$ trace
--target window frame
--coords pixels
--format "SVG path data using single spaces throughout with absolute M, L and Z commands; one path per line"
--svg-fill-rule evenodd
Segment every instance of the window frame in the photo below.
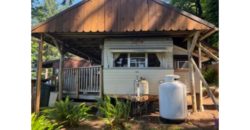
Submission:
M 179 69 L 183 70 L 184 69 L 188 69 L 188 60 L 176 60 L 174 61 L 175 63 L 175 68 L 173 69 Z M 185 68 L 179 66 L 181 65 L 178 63 L 183 62 L 185 63 L 183 64 L 187 64 L 187 67 L 183 67 Z
M 146 53 L 140 52 L 139 53 L 144 54 L 144 61 L 145 59 L 144 67 L 131 67 L 131 54 L 134 53 L 138 53 L 139 52 L 133 52 L 131 53 L 130 51 L 128 54 L 128 67 L 131 68 L 148 68 L 148 56 L 147 58 L 148 54 Z M 136 64 L 138 64 L 137 62 Z M 141 58 L 141 57 L 140 56 L 140 58 Z
M 162 68 L 161 65 L 157 67 L 148 67 L 148 53 L 153 53 L 157 55 L 156 53 L 158 52 L 114 52 L 116 53 L 120 53 L 118 54 L 123 53 L 127 53 L 127 57 L 128 55 L 127 60 L 127 64 L 129 64 L 125 67 L 116 67 L 114 61 L 115 60 L 114 57 L 114 53 L 112 53 L 113 58 L 111 59 L 113 60 L 112 63 L 113 63 L 112 68 L 137 68 L 141 69 L 150 68 Z M 144 54 L 145 63 L 145 67 L 131 67 L 131 54 L 134 53 L 140 53 Z M 160 58 L 159 60 L 161 60 Z

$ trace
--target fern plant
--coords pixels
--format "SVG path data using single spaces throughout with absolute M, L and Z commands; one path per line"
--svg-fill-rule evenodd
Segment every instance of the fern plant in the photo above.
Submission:
M 129 115 L 131 106 L 131 103 L 128 101 L 123 102 L 118 100 L 119 99 L 115 98 L 115 105 L 112 104 L 111 99 L 109 96 L 104 96 L 103 100 L 99 100 L 98 105 L 99 112 L 100 116 L 104 119 L 105 123 L 112 128 L 114 127 L 114 124 L 120 124 L 122 120 L 127 120 L 129 119 Z
M 56 123 L 54 123 L 50 121 L 43 115 L 38 116 L 37 114 L 33 113 L 32 112 L 31 119 L 31 124 L 32 130 L 58 130 L 63 126 L 58 126 L 58 124 Z
M 55 107 L 46 109 L 43 111 L 44 115 L 50 119 L 58 121 L 61 124 L 69 126 L 74 126 L 78 125 L 81 120 L 85 120 L 86 119 L 91 115 L 87 112 L 91 109 L 87 105 L 83 103 L 79 104 L 72 104 L 74 103 L 69 100 L 69 97 L 66 97 L 65 101 L 62 100 L 58 101 L 55 103 Z

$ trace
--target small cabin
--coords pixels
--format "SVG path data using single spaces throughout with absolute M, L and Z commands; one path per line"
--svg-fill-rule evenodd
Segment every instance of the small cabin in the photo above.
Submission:
M 188 93 L 200 94 L 201 87 L 200 80 L 202 63 L 210 59 L 203 53 L 208 51 L 202 46 L 202 42 L 208 37 L 218 30 L 216 26 L 202 19 L 184 11 L 176 8 L 160 0 L 84 0 L 65 10 L 32 28 L 32 36 L 40 39 L 41 43 L 45 42 L 58 48 L 61 54 L 60 63 L 63 63 L 65 52 L 69 52 L 83 58 L 90 59 L 98 66 L 70 68 L 63 68 L 62 64 L 59 65 L 59 93 L 59 99 L 71 94 L 71 98 L 86 99 L 92 99 L 99 98 L 103 95 L 128 96 L 135 94 L 135 85 L 138 80 L 143 79 L 147 81 L 148 89 L 147 95 L 153 95 L 157 97 L 159 84 L 163 81 L 165 75 L 169 75 L 176 74 L 180 76 L 180 80 L 184 82 L 187 86 Z M 199 51 L 202 47 L 203 51 Z

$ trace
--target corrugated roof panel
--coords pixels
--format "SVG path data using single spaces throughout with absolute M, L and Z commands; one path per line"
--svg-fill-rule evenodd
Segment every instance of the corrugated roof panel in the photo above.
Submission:
M 61 32 L 122 32 L 128 32 L 151 31 L 169 31 L 192 30 L 208 30 L 214 27 L 209 23 L 201 19 L 186 12 L 178 10 L 167 4 L 159 2 L 159 0 L 86 0 L 76 5 L 69 8 L 54 16 L 45 22 L 33 27 L 32 33 Z

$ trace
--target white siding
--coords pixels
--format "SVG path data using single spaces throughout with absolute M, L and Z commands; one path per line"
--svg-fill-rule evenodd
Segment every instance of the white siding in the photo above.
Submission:
M 175 70 L 174 73 L 175 74 L 180 76 L 180 80 L 185 84 L 187 85 L 187 92 L 189 93 L 191 92 L 190 81 L 189 70 L 187 69 L 183 69 L 185 70 Z M 187 50 L 177 46 L 174 46 L 173 49 L 173 54 L 176 55 L 187 55 Z M 199 77 L 198 72 L 195 71 L 195 81 L 196 93 L 199 93 L 200 88 L 199 85 Z M 194 55 L 194 54 L 193 52 L 193 56 L 196 56 L 198 55 Z
M 160 83 L 160 80 L 163 80 L 165 75 L 174 73 L 173 70 L 159 69 L 131 69 L 127 68 L 129 69 L 105 69 L 104 72 L 104 94 L 135 94 L 134 84 L 137 77 L 138 75 L 139 79 L 141 77 L 147 78 L 146 79 L 149 83 L 149 94 L 154 95 L 158 95 L 158 87 Z
M 135 94 L 134 87 L 134 83 L 137 77 L 144 77 L 148 80 L 149 84 L 149 94 L 158 95 L 158 87 L 161 79 L 163 81 L 164 76 L 168 74 L 174 74 L 173 65 L 173 43 L 172 39 L 166 38 L 145 38 L 143 39 L 105 39 L 104 46 L 104 68 L 103 72 L 104 84 L 104 94 Z M 138 50 L 142 50 L 148 52 L 151 50 L 157 51 L 161 51 L 162 56 L 164 65 L 158 68 L 144 68 L 140 69 L 124 68 L 113 68 L 113 57 L 112 50 L 116 50 L 123 49 L 129 50 L 133 52 L 138 52 Z
M 181 81 L 185 84 L 187 85 L 187 92 L 190 93 L 191 93 L 190 80 L 189 72 L 187 68 L 186 70 L 175 70 L 174 73 L 175 74 L 180 76 L 180 81 Z M 199 85 L 199 75 L 197 71 L 196 70 L 194 74 L 195 78 L 195 81 L 196 93 L 199 93 L 200 88 Z

